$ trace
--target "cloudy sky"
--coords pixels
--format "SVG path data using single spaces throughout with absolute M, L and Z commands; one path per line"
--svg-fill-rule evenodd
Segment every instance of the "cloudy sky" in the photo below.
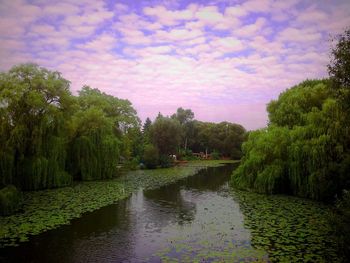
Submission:
M 171 114 L 180 106 L 193 109 L 198 120 L 218 122 L 226 120 L 243 124 L 248 129 L 264 127 L 267 121 L 266 104 L 283 90 L 307 78 L 317 78 L 327 76 L 326 66 L 329 60 L 330 35 L 342 32 L 350 23 L 350 1 L 315 0 L 305 1 L 298 0 L 282 1 L 266 0 L 232 1 L 129 0 L 121 1 L 74 0 L 70 1 L 18 0 L 0 0 L 0 70 L 4 71 L 19 63 L 34 62 L 49 69 L 61 71 L 64 77 L 71 81 L 73 94 L 85 84 L 112 95 L 130 100 L 143 120 L 148 116 L 153 119 L 159 111 L 166 115 Z

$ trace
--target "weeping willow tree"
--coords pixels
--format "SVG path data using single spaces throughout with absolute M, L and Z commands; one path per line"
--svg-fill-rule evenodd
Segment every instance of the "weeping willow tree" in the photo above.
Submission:
M 242 148 L 244 155 L 242 163 L 235 172 L 235 175 L 232 179 L 235 184 L 243 188 L 250 188 L 262 193 L 273 193 L 287 190 L 286 179 L 287 160 L 286 151 L 290 141 L 289 133 L 287 128 L 275 127 L 271 127 L 268 129 L 264 129 L 256 131 L 250 133 L 248 141 L 244 143 Z
M 110 178 L 115 174 L 116 165 L 122 155 L 127 159 L 133 154 L 135 135 L 140 125 L 140 121 L 129 101 L 119 99 L 88 87 L 84 87 L 80 92 L 78 97 L 72 96 L 69 90 L 70 82 L 61 77 L 59 72 L 50 71 L 33 64 L 25 64 L 13 68 L 8 72 L 0 74 L 0 189 L 12 184 L 24 190 L 33 190 L 65 186 L 72 182 L 73 176 L 80 180 L 90 180 Z
M 120 155 L 125 159 L 129 159 L 132 155 L 136 153 L 139 146 L 138 142 L 141 137 L 140 128 L 140 119 L 138 118 L 136 110 L 132 106 L 130 101 L 118 98 L 107 94 L 97 89 L 92 88 L 85 85 L 79 93 L 78 102 L 81 111 L 85 111 L 94 108 L 100 109 L 102 114 L 110 121 L 110 125 L 113 134 L 121 143 L 119 146 Z
M 116 169 L 119 158 L 119 153 L 120 143 L 118 139 L 108 135 L 103 134 L 104 132 L 100 130 L 96 130 L 84 135 L 74 138 L 71 150 L 71 171 L 76 180 L 94 180 L 111 178 L 116 175 Z
M 305 126 L 296 128 L 291 131 L 292 143 L 289 148 L 289 160 L 290 166 L 289 173 L 294 194 L 315 199 L 330 199 L 343 188 L 349 186 L 349 171 L 348 163 L 349 153 L 346 148 L 346 142 L 349 130 L 348 122 L 346 117 L 343 113 L 336 100 L 330 98 L 324 101 L 321 109 L 313 109 L 308 115 L 307 123 Z
M 116 98 L 101 92 L 97 89 L 92 89 L 86 85 L 79 93 L 78 101 L 79 109 L 72 119 L 71 126 L 72 133 L 69 154 L 69 160 L 68 169 L 75 179 L 80 180 L 94 180 L 111 178 L 116 175 L 116 171 L 117 165 L 121 158 L 128 159 L 133 153 L 133 142 L 137 140 L 133 135 L 135 130 L 139 129 L 140 121 L 136 115 L 136 111 L 132 108 L 129 101 Z
M 250 133 L 248 141 L 243 146 L 244 157 L 240 166 L 234 173 L 232 177 L 232 183 L 236 186 L 241 188 L 252 189 L 258 192 L 269 193 L 287 193 L 319 200 L 330 199 L 344 188 L 349 187 L 350 174 L 349 163 L 349 155 L 347 144 L 349 129 L 349 122 L 340 105 L 332 96 L 330 90 L 330 82 L 326 80 L 306 81 L 282 93 L 277 101 L 272 101 L 268 106 L 270 124 L 268 128 Z
M 33 64 L 26 64 L 12 68 L 9 72 L 0 74 L 0 142 L 2 146 L 0 150 L 0 173 L 2 186 L 13 184 L 23 189 L 30 190 L 57 187 L 69 184 L 72 178 L 65 172 L 66 138 L 65 125 L 70 113 L 71 97 L 69 90 L 69 82 L 61 77 L 60 73 L 50 71 Z

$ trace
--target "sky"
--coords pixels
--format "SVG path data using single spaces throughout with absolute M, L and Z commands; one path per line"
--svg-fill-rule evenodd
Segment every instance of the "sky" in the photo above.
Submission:
M 291 0 L 287 1 L 267 0 L 232 1 L 129 0 L 122 1 L 74 0 L 49 1 L 37 0 L 0 0 L 0 71 L 7 71 L 14 65 L 31 62 L 62 73 L 63 77 L 71 81 L 71 89 L 74 95 L 85 84 L 119 98 L 130 100 L 143 121 L 147 117 L 154 119 L 159 111 L 164 115 L 172 115 L 178 107 L 191 108 L 198 120 L 216 122 L 227 121 L 239 123 L 249 130 L 267 126 L 266 104 L 272 99 L 277 99 L 279 93 L 303 80 L 326 77 L 332 36 L 340 33 L 350 26 L 350 0 L 325 0 L 311 1 Z

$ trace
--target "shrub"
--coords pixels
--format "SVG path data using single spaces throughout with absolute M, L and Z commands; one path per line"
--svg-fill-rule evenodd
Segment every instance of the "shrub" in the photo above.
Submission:
M 200 160 L 200 158 L 196 156 L 192 155 L 189 155 L 184 157 L 181 159 L 187 161 Z
M 167 168 L 173 166 L 174 162 L 172 158 L 167 155 L 161 155 L 159 161 L 162 168 Z
M 143 157 L 143 161 L 145 166 L 149 169 L 153 169 L 157 167 L 159 162 L 159 154 L 158 150 L 154 145 L 150 144 L 149 144 L 145 146 Z
M 12 185 L 8 185 L 0 190 L 0 215 L 9 215 L 15 212 L 20 206 L 22 199 L 22 197 L 21 192 L 18 191 L 16 187 Z
M 219 160 L 220 158 L 220 153 L 216 151 L 215 151 L 211 153 L 211 159 L 215 160 Z
M 125 165 L 124 166 L 126 169 L 131 170 L 135 170 L 139 169 L 139 160 L 136 158 L 132 158 L 131 160 L 127 161 Z

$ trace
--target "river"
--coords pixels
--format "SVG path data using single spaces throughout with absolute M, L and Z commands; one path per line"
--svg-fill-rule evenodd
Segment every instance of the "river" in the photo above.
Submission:
M 274 205 L 289 201 L 298 207 L 304 206 L 309 211 L 303 220 L 302 231 L 309 227 L 308 223 L 313 216 L 325 208 L 301 199 L 284 197 L 271 198 L 259 195 L 244 193 L 230 189 L 229 181 L 234 165 L 228 165 L 221 167 L 203 169 L 197 174 L 172 184 L 153 190 L 140 189 L 128 198 L 90 213 L 86 213 L 80 218 L 74 220 L 69 224 L 33 237 L 28 242 L 22 243 L 17 247 L 1 248 L 0 262 L 165 262 L 258 262 L 278 261 L 282 258 L 291 260 L 296 256 L 303 261 L 318 262 L 336 258 L 335 251 L 327 237 L 327 233 L 316 234 L 313 229 L 310 234 L 306 231 L 305 238 L 301 239 L 299 233 L 296 238 L 289 237 L 295 249 L 289 247 L 289 243 L 279 248 L 278 241 L 283 235 L 283 225 L 276 221 L 268 235 L 263 227 L 271 220 L 260 216 L 258 222 L 250 215 L 257 209 L 267 209 L 259 207 L 259 202 L 263 202 L 271 214 L 276 208 L 279 212 L 284 206 Z M 283 224 L 288 223 L 289 216 L 276 213 L 277 218 L 287 218 Z M 311 244 L 316 248 L 303 249 Z M 309 206 L 315 207 L 315 211 L 310 212 Z M 314 224 L 325 224 L 322 220 Z M 299 232 L 293 227 L 294 234 Z M 317 237 L 310 239 L 309 235 Z M 306 214 L 301 210 L 301 215 Z

